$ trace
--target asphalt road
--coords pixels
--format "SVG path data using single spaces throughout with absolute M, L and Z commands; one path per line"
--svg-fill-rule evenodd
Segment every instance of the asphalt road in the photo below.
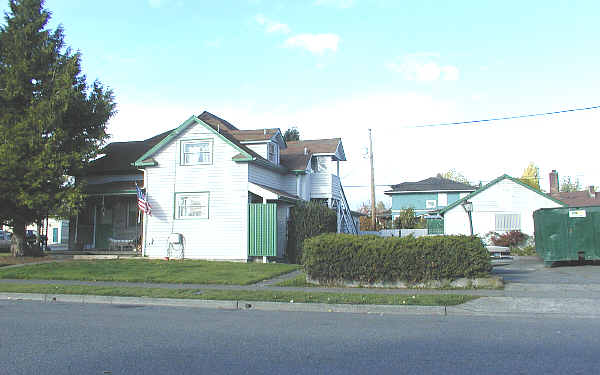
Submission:
M 206 309 L 67 304 L 14 301 L 0 301 L 0 374 L 351 374 L 586 374 L 597 373 L 600 363 L 597 351 L 600 340 L 600 320 L 558 318 L 508 318 L 405 316 L 350 314 L 212 310 Z

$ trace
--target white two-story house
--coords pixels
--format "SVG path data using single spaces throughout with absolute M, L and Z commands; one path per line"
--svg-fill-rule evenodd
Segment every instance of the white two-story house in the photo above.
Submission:
M 249 260 L 256 257 L 284 257 L 287 239 L 287 226 L 290 208 L 301 201 L 318 200 L 336 210 L 338 218 L 338 232 L 357 233 L 339 177 L 339 162 L 346 160 L 341 138 L 285 142 L 279 129 L 241 130 L 217 116 L 205 112 L 198 116 L 192 116 L 177 128 L 141 142 L 131 142 L 131 152 L 129 156 L 122 155 L 111 163 L 105 162 L 112 157 L 109 152 L 95 164 L 104 166 L 100 177 L 97 171 L 88 182 L 88 191 L 96 192 L 89 206 L 85 222 L 95 227 L 88 231 L 86 248 L 98 248 L 97 244 L 118 243 L 128 238 L 119 238 L 115 230 L 100 229 L 99 223 L 109 221 L 97 212 L 105 212 L 110 186 L 118 186 L 122 194 L 118 199 L 112 194 L 110 200 L 119 202 L 122 207 L 130 207 L 135 200 L 135 181 L 144 188 L 153 211 L 151 216 L 144 215 L 136 230 L 130 233 L 140 234 L 143 254 L 150 257 L 178 257 L 220 260 Z M 132 213 L 127 209 L 119 208 L 127 217 L 118 219 L 111 213 L 111 221 L 133 223 Z M 106 149 L 127 150 L 127 143 L 109 144 Z M 119 165 L 123 171 L 117 176 L 107 165 Z M 97 237 L 99 231 L 104 233 L 104 240 Z M 125 169 L 125 161 L 131 166 Z

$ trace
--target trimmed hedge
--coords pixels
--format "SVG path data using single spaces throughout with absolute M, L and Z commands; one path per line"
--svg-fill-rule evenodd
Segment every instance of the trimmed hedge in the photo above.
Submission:
M 369 283 L 378 282 L 418 282 L 481 276 L 491 271 L 490 257 L 480 238 L 475 236 L 430 236 L 416 238 L 412 236 L 402 237 L 359 236 L 343 234 L 324 234 L 304 241 L 303 265 L 309 278 L 325 283 L 346 280 Z
M 302 258 L 304 240 L 324 233 L 337 232 L 337 217 L 336 212 L 325 205 L 315 201 L 311 201 L 307 203 L 301 203 L 291 208 L 288 224 L 288 237 L 286 253 L 288 260 L 292 263 L 299 263 Z

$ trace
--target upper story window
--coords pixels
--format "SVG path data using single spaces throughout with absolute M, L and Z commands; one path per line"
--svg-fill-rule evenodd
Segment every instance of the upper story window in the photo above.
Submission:
M 322 173 L 326 173 L 330 171 L 330 167 L 331 157 L 329 156 L 313 156 L 311 160 L 311 167 L 314 172 Z
M 426 200 L 426 208 L 428 209 L 432 209 L 436 208 L 436 200 Z
M 181 142 L 181 165 L 191 165 L 208 164 L 212 164 L 212 140 L 186 140 Z
M 279 154 L 278 145 L 275 143 L 269 142 L 267 145 L 267 152 L 268 160 L 276 164 L 279 164 Z

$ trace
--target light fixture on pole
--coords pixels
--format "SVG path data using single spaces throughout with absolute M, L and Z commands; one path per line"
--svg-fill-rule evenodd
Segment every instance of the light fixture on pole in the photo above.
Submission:
M 469 220 L 470 232 L 471 236 L 473 236 L 473 226 L 472 219 L 473 203 L 470 201 L 464 201 L 462 204 L 462 206 L 465 211 L 468 215 Z

